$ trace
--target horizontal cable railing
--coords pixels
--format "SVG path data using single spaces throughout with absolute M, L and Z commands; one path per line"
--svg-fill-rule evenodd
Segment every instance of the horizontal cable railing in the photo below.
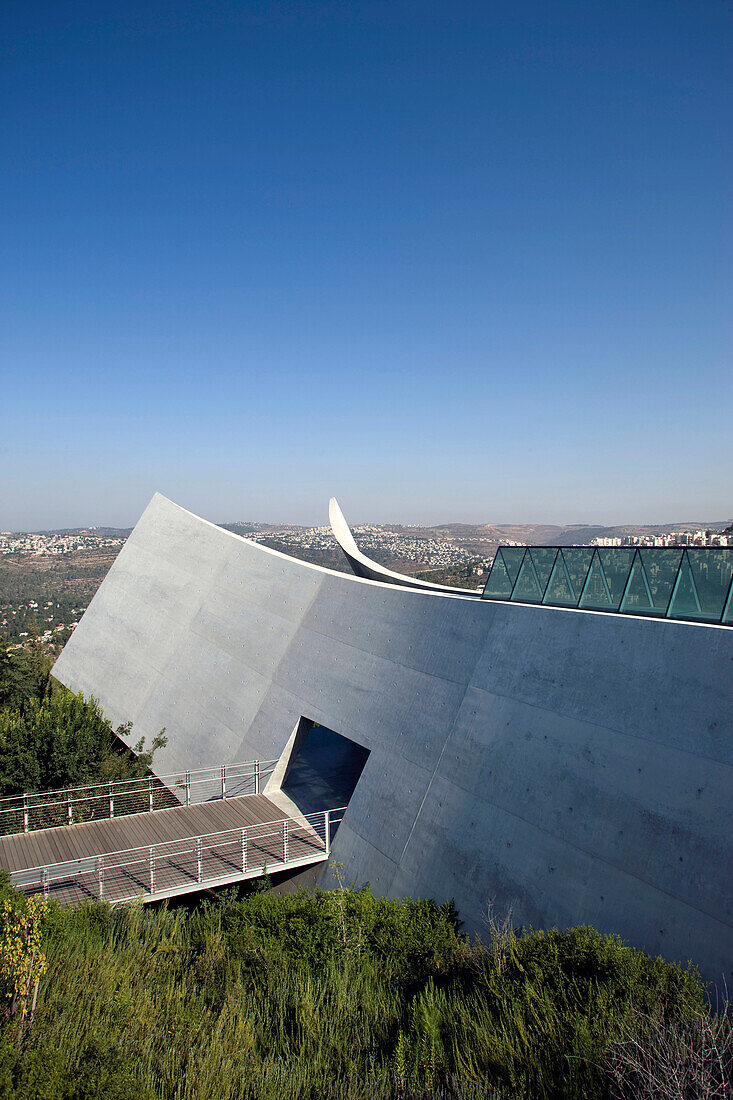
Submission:
M 345 807 L 308 814 L 300 819 L 288 818 L 108 853 L 92 854 L 81 859 L 16 871 L 11 874 L 13 885 L 27 895 L 41 894 L 71 904 L 91 900 L 105 900 L 115 904 L 136 899 L 152 900 L 234 882 L 272 871 L 323 861 L 329 858 L 333 831 L 343 818 Z
M 22 794 L 0 798 L 0 836 L 140 813 L 260 793 L 276 765 L 277 760 L 257 761 L 228 764 L 206 769 L 97 784 L 57 790 Z

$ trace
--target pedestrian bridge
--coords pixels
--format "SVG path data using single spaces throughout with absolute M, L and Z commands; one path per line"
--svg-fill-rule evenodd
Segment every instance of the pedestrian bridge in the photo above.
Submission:
M 262 794 L 263 780 L 272 774 L 276 761 L 257 761 L 202 771 L 39 793 L 0 799 L 0 864 L 9 871 L 13 885 L 25 893 L 55 898 L 63 904 L 78 904 L 86 900 L 103 900 L 115 904 L 139 898 L 146 903 L 322 862 L 329 858 L 332 833 L 343 816 L 344 807 L 304 815 L 279 789 Z

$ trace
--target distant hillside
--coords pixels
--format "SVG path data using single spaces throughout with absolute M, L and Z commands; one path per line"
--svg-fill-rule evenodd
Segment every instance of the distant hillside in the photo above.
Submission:
M 609 537 L 629 535 L 654 535 L 678 531 L 711 530 L 718 531 L 730 524 L 731 520 L 680 522 L 657 525 L 644 525 L 634 524 L 610 526 L 577 524 L 569 525 L 525 524 L 499 524 L 489 523 L 477 525 L 455 523 L 422 528 L 406 528 L 387 524 L 384 528 L 418 537 L 436 537 L 439 533 L 443 537 L 457 538 L 463 541 L 470 539 L 509 540 L 531 544 L 566 545 L 570 542 L 581 543 L 597 537 Z
M 29 533 L 48 536 L 55 535 L 87 535 L 96 536 L 102 538 L 119 538 L 126 539 L 131 534 L 132 528 L 90 527 L 85 527 L 81 528 L 44 530 Z
M 629 535 L 659 535 L 675 531 L 706 530 L 733 532 L 733 518 L 715 521 L 688 521 L 654 525 L 631 524 L 610 526 L 575 524 L 562 525 L 493 523 L 475 524 L 451 523 L 426 526 L 391 524 L 372 525 L 380 530 L 411 538 L 442 539 L 464 543 L 471 542 L 496 544 L 508 540 L 530 545 L 565 545 L 586 543 L 598 537 L 621 537 Z M 274 535 L 285 532 L 298 533 L 313 530 L 309 527 L 295 524 L 246 521 L 230 521 L 218 525 L 243 537 L 251 535 Z M 87 534 L 104 538 L 128 538 L 132 528 L 88 527 L 46 530 L 32 533 L 42 535 L 74 535 Z
M 560 546 L 587 544 L 597 538 L 616 538 L 631 535 L 660 535 L 673 531 L 720 530 L 730 524 L 730 520 L 709 522 L 681 522 L 658 525 L 617 525 L 613 526 L 577 524 L 569 525 L 525 524 L 467 524 L 455 523 L 426 527 L 383 525 L 379 530 L 414 539 L 435 539 L 459 545 L 480 560 L 492 556 L 500 543 L 512 542 L 523 545 L 555 545 Z M 359 543 L 358 531 L 355 531 L 356 539 Z
M 14 642 L 40 637 L 56 654 L 106 575 L 130 529 L 100 527 L 37 532 L 28 540 L 25 535 L 0 537 L 3 548 L 0 557 L 0 632 Z M 559 545 L 586 544 L 594 539 L 663 534 L 673 531 L 733 529 L 732 520 L 709 522 L 680 522 L 662 525 L 626 525 L 470 524 L 452 523 L 428 527 L 366 524 L 353 526 L 356 542 L 369 557 L 395 571 L 412 575 L 423 575 L 434 582 L 462 587 L 478 586 L 499 544 Z M 339 571 L 350 572 L 349 565 L 328 527 L 310 528 L 296 525 L 238 521 L 220 525 L 228 530 L 290 556 Z M 54 538 L 68 538 L 70 545 L 59 548 Z M 116 545 L 105 544 L 105 540 L 118 540 Z

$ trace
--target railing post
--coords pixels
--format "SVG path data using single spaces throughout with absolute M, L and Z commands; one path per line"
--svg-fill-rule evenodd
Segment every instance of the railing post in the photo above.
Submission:
M 283 862 L 287 864 L 288 858 L 288 819 L 285 819 L 283 823 L 283 849 L 284 857 Z
M 114 818 L 114 804 L 113 789 L 113 785 L 112 781 L 109 781 L 109 814 L 110 818 Z
M 97 856 L 97 869 L 98 881 L 99 897 L 101 901 L 103 898 L 103 856 Z
M 150 846 L 149 853 L 149 867 L 150 889 L 152 895 L 155 891 L 155 857 L 154 848 Z
M 189 807 L 190 805 L 191 789 L 191 774 L 187 769 L 185 783 L 186 781 L 186 806 Z
M 222 764 L 221 769 L 221 796 L 222 800 L 226 800 L 226 766 Z
M 68 823 L 70 826 L 73 822 L 73 817 L 72 802 L 70 794 L 67 798 L 67 811 Z
M 154 808 L 153 801 L 153 792 L 152 779 L 150 776 L 148 779 L 149 805 L 149 810 L 152 812 Z
M 42 885 L 44 899 L 48 897 L 48 869 L 44 868 L 42 872 Z
M 200 838 L 197 838 L 196 842 L 197 862 L 197 879 L 198 883 L 202 883 L 202 842 Z
M 241 829 L 241 842 L 242 864 L 242 870 L 244 874 L 247 869 L 247 846 L 246 829 Z
M 325 842 L 325 849 L 327 857 L 330 856 L 331 845 L 330 824 L 330 810 L 324 812 Z
M 23 802 L 24 824 L 24 832 L 29 832 L 29 821 L 28 804 L 27 795 L 23 793 Z
M 258 759 L 254 763 L 254 793 L 259 795 L 260 791 L 260 763 Z

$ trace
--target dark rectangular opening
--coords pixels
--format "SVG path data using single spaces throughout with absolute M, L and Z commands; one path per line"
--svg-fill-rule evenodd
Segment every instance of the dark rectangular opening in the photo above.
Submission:
M 368 749 L 326 727 L 303 719 L 299 737 L 294 748 L 285 779 L 281 788 L 304 815 L 347 805 L 359 780 L 369 754 Z

